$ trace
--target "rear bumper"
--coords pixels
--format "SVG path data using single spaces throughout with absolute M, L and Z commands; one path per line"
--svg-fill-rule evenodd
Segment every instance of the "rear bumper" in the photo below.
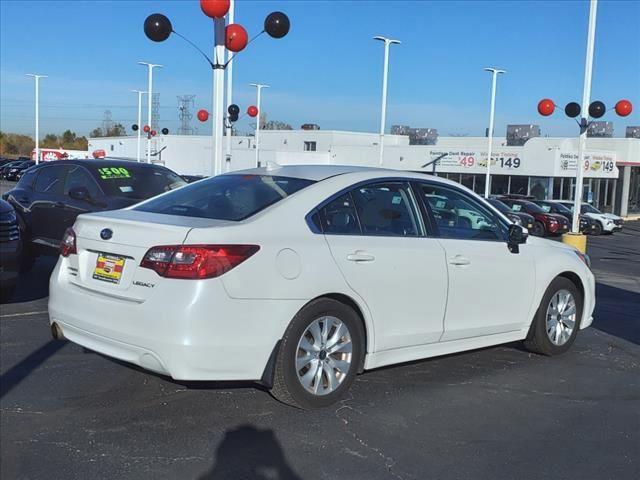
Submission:
M 67 339 L 89 349 L 180 380 L 257 380 L 261 378 L 272 351 L 292 318 L 305 301 L 295 300 L 238 300 L 229 298 L 221 282 L 215 279 L 201 281 L 167 280 L 158 282 L 151 297 L 140 303 L 116 298 L 82 288 L 67 281 L 61 269 L 64 259 L 60 259 L 50 279 L 49 321 L 58 325 Z

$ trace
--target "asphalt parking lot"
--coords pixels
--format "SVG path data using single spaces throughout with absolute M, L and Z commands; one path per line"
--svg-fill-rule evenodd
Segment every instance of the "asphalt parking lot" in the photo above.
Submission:
M 589 237 L 588 249 L 599 285 L 594 327 L 582 331 L 570 352 L 556 359 L 532 355 L 515 343 L 371 371 L 357 377 L 348 399 L 331 408 L 306 413 L 280 404 L 264 390 L 252 384 L 176 382 L 67 343 L 51 340 L 46 309 L 48 276 L 56 260 L 40 258 L 33 271 L 23 277 L 10 303 L 2 305 L 0 317 L 1 430 L 0 473 L 1 478 L 272 479 L 406 479 L 527 478 L 640 479 L 640 222 L 628 222 L 623 231 L 611 236 Z

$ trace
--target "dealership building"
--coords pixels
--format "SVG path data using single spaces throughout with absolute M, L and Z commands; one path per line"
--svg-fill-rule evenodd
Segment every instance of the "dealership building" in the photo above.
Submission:
M 494 137 L 491 167 L 491 192 L 495 194 L 510 193 L 530 195 L 540 199 L 573 199 L 576 169 L 578 163 L 577 138 L 552 138 L 535 136 L 516 141 L 511 137 Z M 342 131 L 308 130 L 261 130 L 260 135 L 260 148 L 257 155 L 254 136 L 231 136 L 231 155 L 226 157 L 226 170 L 230 171 L 254 167 L 259 159 L 262 166 L 271 161 L 281 165 L 294 164 L 328 164 L 378 166 L 380 162 L 379 134 Z M 454 180 L 480 193 L 484 193 L 487 164 L 487 137 L 434 137 L 424 144 L 410 144 L 410 135 L 385 135 L 382 166 L 387 168 L 428 172 Z M 588 138 L 583 167 L 585 199 L 598 208 L 626 215 L 640 211 L 640 138 Z M 210 136 L 183 135 L 164 135 L 151 138 L 151 160 L 184 175 L 210 175 L 213 167 L 212 140 Z M 137 159 L 137 140 L 135 136 L 95 138 L 89 139 L 89 152 L 103 150 L 107 157 Z M 142 139 L 141 160 L 146 161 L 146 139 Z

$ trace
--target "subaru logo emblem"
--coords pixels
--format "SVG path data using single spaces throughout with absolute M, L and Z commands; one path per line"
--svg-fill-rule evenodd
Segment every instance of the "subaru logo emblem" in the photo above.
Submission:
M 113 233 L 111 229 L 107 228 L 104 229 L 100 231 L 100 237 L 104 240 L 108 240 L 112 238 Z

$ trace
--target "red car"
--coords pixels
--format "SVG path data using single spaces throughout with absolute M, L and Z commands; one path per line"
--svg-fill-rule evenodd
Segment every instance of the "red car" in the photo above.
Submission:
M 540 207 L 530 201 L 518 199 L 500 197 L 501 201 L 506 204 L 515 212 L 524 212 L 533 216 L 535 220 L 533 227 L 530 234 L 537 236 L 542 236 L 559 235 L 568 232 L 570 228 L 569 222 L 566 217 L 559 214 L 547 213 Z

